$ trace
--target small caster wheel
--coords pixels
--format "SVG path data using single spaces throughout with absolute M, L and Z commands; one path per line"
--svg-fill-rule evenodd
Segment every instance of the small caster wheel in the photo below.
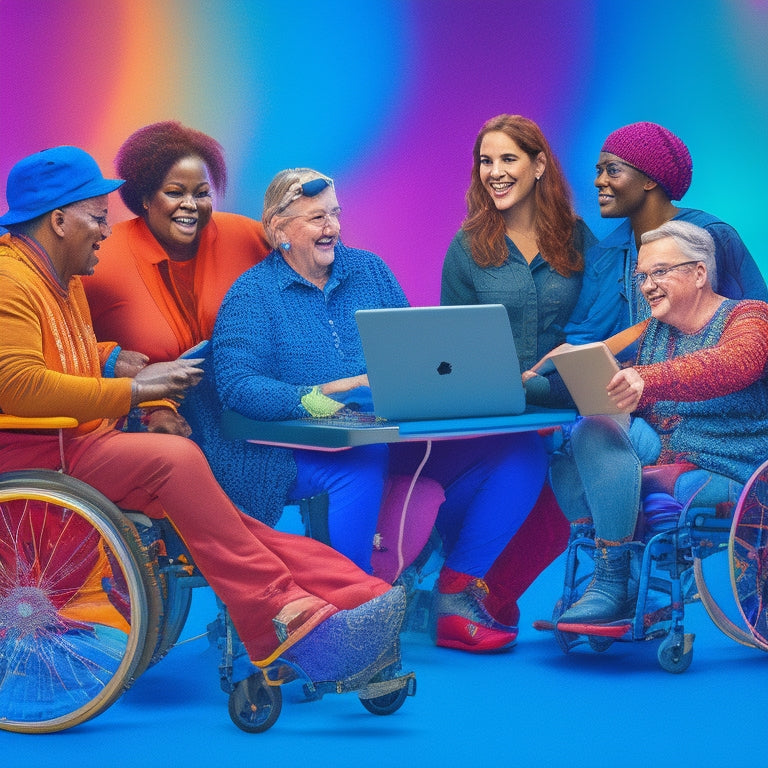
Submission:
M 588 636 L 588 642 L 592 650 L 599 653 L 606 651 L 614 642 L 614 638 L 594 635 Z
M 415 678 L 410 678 L 405 685 L 392 692 L 373 698 L 361 698 L 360 700 L 364 708 L 372 714 L 383 716 L 389 715 L 397 711 L 404 703 L 408 696 L 415 694 L 416 688 L 416 682 Z
M 666 671 L 672 673 L 681 673 L 687 670 L 692 661 L 693 653 L 693 642 L 696 635 L 690 634 L 675 633 L 669 635 L 660 645 L 657 652 L 657 655 L 660 666 Z
M 407 698 L 407 693 L 405 687 L 398 690 L 378 697 L 367 699 L 360 699 L 363 707 L 371 713 L 377 715 L 385 716 L 393 713 L 401 707 Z
M 253 733 L 261 733 L 272 727 L 279 717 L 282 706 L 282 694 L 279 687 L 267 685 L 261 674 L 255 674 L 237 683 L 229 698 L 229 714 L 232 721 L 237 727 L 246 732 Z

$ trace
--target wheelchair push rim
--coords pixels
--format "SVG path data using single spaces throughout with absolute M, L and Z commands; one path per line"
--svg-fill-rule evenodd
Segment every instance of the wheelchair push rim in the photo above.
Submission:
M 146 577 L 141 564 L 141 550 L 130 534 L 136 532 L 109 501 L 87 485 L 57 472 L 31 470 L 0 475 L 0 729 L 19 732 L 42 733 L 63 730 L 95 716 L 115 701 L 147 662 L 145 654 L 150 626 Z
M 743 489 L 735 510 L 729 540 L 729 557 L 731 584 L 739 610 L 758 646 L 763 650 L 768 650 L 768 460 L 756 470 Z

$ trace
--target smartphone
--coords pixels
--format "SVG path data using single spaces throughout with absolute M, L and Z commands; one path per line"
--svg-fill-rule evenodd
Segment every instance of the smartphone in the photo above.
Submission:
M 206 357 L 210 344 L 210 340 L 204 340 L 188 349 L 179 356 L 179 359 L 198 359 Z

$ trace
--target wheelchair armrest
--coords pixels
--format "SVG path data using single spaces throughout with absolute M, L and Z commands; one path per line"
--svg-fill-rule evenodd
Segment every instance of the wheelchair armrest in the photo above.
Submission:
M 77 427 L 79 422 L 73 417 L 58 416 L 48 417 L 20 417 L 9 414 L 0 413 L 0 430 L 20 430 L 43 429 L 59 429 Z
M 671 464 L 650 465 L 642 468 L 641 498 L 651 493 L 663 493 L 674 495 L 675 484 L 679 476 L 687 472 L 699 469 L 699 467 L 689 462 L 682 462 Z

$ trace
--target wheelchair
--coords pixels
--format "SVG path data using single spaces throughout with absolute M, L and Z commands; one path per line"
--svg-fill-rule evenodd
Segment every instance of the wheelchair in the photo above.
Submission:
M 207 586 L 170 522 L 122 510 L 85 483 L 58 471 L 32 469 L 0 473 L 0 730 L 24 733 L 47 733 L 71 728 L 97 716 L 115 702 L 147 668 L 161 660 L 179 639 L 190 608 L 193 588 Z M 262 671 L 242 657 L 242 647 L 224 609 L 221 638 L 222 658 L 219 668 L 221 687 L 229 696 L 229 716 L 235 725 L 246 732 L 257 733 L 268 730 L 279 718 L 282 702 L 280 686 L 302 676 L 282 660 Z M 356 692 L 366 710 L 385 716 L 396 711 L 415 690 L 414 673 L 400 674 L 399 664 L 394 663 L 364 688 Z M 67 418 L 22 419 L 0 413 L 0 429 L 62 429 L 76 426 L 76 420 Z M 316 699 L 328 692 L 345 692 L 330 684 L 304 686 L 306 696 Z
M 644 468 L 641 496 L 643 500 L 633 541 L 630 545 L 631 557 L 630 591 L 637 594 L 635 617 L 607 624 L 566 624 L 558 621 L 563 612 L 581 596 L 592 578 L 594 550 L 594 531 L 590 521 L 573 522 L 566 555 L 564 589 L 554 609 L 552 620 L 534 622 L 535 629 L 551 631 L 563 653 L 585 644 L 598 653 L 607 650 L 613 643 L 661 639 L 657 652 L 659 666 L 669 673 L 683 673 L 692 663 L 695 636 L 684 629 L 685 605 L 699 600 L 717 627 L 731 639 L 748 647 L 768 651 L 768 464 L 767 460 L 753 474 L 743 488 L 735 505 L 723 503 L 712 506 L 697 506 L 696 497 L 706 483 L 701 484 L 683 504 L 673 498 L 674 482 L 682 472 L 699 469 L 691 465 L 666 465 Z M 744 629 L 730 618 L 707 585 L 704 561 L 718 553 L 726 554 L 731 587 Z

